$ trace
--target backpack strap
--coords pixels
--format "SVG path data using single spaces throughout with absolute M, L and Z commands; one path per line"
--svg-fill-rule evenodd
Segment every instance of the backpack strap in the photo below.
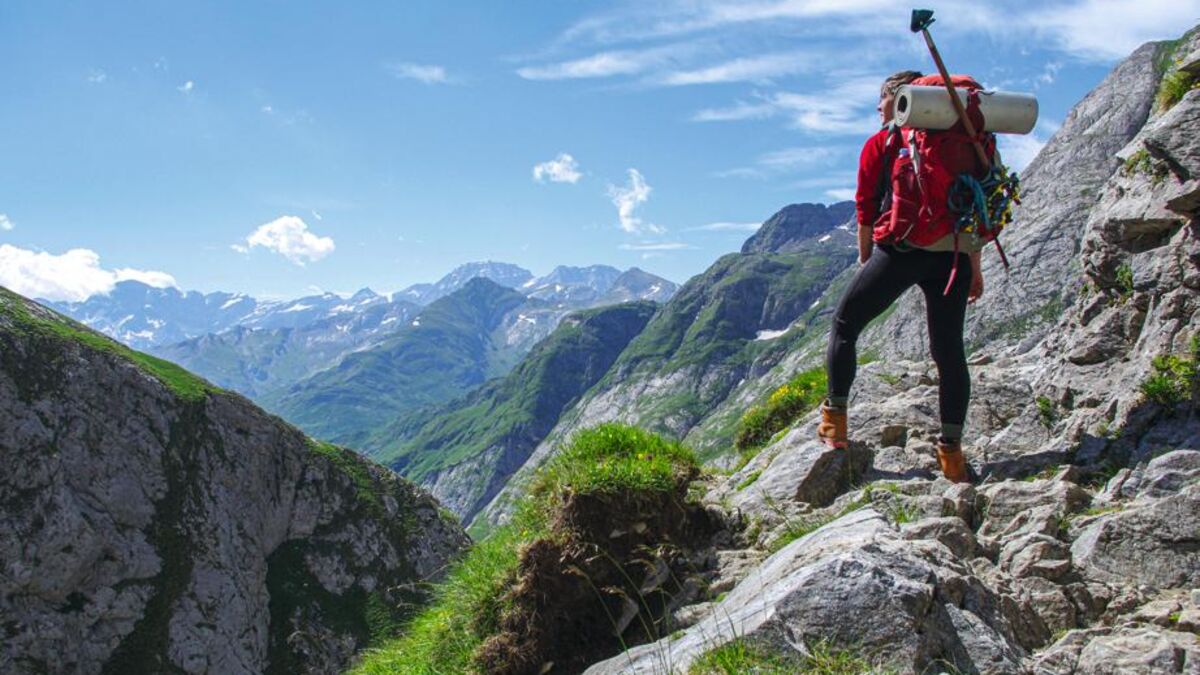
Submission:
M 903 142 L 899 126 L 894 123 L 889 123 L 889 129 L 886 137 L 883 155 L 884 161 L 877 182 L 875 194 L 878 200 L 878 213 L 882 214 L 891 208 L 892 188 L 892 175 L 900 147 L 898 144 L 894 151 L 890 152 L 891 146 L 896 145 L 895 139 L 900 138 L 900 142 Z

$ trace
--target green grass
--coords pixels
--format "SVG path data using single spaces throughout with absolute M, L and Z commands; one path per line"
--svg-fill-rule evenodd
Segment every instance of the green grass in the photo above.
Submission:
M 1197 365 L 1200 361 L 1200 335 L 1195 335 L 1190 342 L 1190 354 L 1184 356 L 1171 354 L 1155 356 L 1152 360 L 1152 373 L 1140 386 L 1141 393 L 1148 400 L 1166 407 L 1173 407 L 1185 401 L 1197 401 L 1200 387 L 1200 370 Z
M 14 322 L 17 329 L 44 337 L 79 343 L 91 349 L 115 355 L 134 363 L 137 367 L 155 378 L 177 396 L 186 401 L 202 401 L 208 394 L 221 392 L 221 390 L 177 365 L 144 353 L 133 350 L 114 340 L 57 314 L 52 314 L 47 310 L 47 316 L 39 316 L 27 309 L 23 297 L 0 287 L 0 313 Z
M 817 367 L 800 373 L 771 393 L 766 402 L 752 407 L 742 416 L 735 440 L 735 446 L 740 452 L 745 453 L 761 448 L 777 433 L 787 428 L 822 401 L 826 393 L 827 383 L 824 367 Z
M 1162 79 L 1155 99 L 1159 112 L 1166 112 L 1181 100 L 1191 90 L 1200 87 L 1200 80 L 1187 71 L 1176 69 L 1167 73 Z
M 498 628 L 499 617 L 504 607 L 502 597 L 515 581 L 523 547 L 534 540 L 563 534 L 550 531 L 553 513 L 568 493 L 631 494 L 648 491 L 676 491 L 680 483 L 699 472 L 693 453 L 686 447 L 635 427 L 612 423 L 581 430 L 534 478 L 526 497 L 522 500 L 511 523 L 499 528 L 469 551 L 464 559 L 452 567 L 445 581 L 436 588 L 434 601 L 407 626 L 401 637 L 366 653 L 352 672 L 356 675 L 447 675 L 476 672 L 473 660 L 476 651 Z
M 808 645 L 808 656 L 790 650 L 785 654 L 757 642 L 741 638 L 737 638 L 700 656 L 688 670 L 688 675 L 860 675 L 864 673 L 886 673 L 853 650 L 839 649 L 823 641 Z
M 757 481 L 763 470 L 757 470 L 753 472 L 737 485 L 737 490 L 740 491 L 752 485 Z
M 1038 396 L 1035 400 L 1038 412 L 1039 421 L 1045 428 L 1049 429 L 1053 427 L 1058 418 L 1058 414 L 1057 407 L 1053 401 L 1045 396 Z
M 339 470 L 350 478 L 356 487 L 357 497 L 378 516 L 382 517 L 386 516 L 382 500 L 376 489 L 375 482 L 372 478 L 364 460 L 358 456 L 354 451 L 325 442 L 309 438 L 308 445 L 311 452 L 329 459 Z

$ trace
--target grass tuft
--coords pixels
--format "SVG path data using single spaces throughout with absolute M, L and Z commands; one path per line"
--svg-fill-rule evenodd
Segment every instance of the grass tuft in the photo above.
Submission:
M 562 450 L 534 478 L 511 523 L 500 528 L 470 550 L 464 559 L 453 566 L 447 577 L 436 589 L 433 602 L 410 622 L 400 637 L 364 654 L 360 663 L 350 672 L 356 675 L 445 675 L 478 672 L 475 655 L 487 639 L 498 632 L 506 592 L 515 584 L 522 553 L 528 544 L 538 539 L 561 536 L 552 531 L 553 514 L 567 493 L 621 494 L 651 491 L 674 491 L 698 472 L 695 456 L 688 448 L 641 429 L 621 424 L 604 424 L 578 432 Z
M 700 656 L 688 670 L 688 675 L 859 675 L 866 673 L 884 675 L 895 671 L 882 670 L 858 653 L 848 649 L 840 649 L 823 640 L 807 646 L 808 655 L 790 651 L 786 653 L 771 649 L 761 643 L 743 638 L 737 638 Z
M 826 374 L 823 366 L 802 372 L 774 391 L 765 403 L 753 407 L 742 416 L 735 440 L 735 447 L 744 455 L 752 453 L 764 446 L 777 433 L 784 430 L 822 401 L 826 392 L 827 384 Z

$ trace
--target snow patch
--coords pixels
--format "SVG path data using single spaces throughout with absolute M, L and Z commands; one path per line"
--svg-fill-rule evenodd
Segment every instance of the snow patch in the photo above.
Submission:
M 414 319 L 411 324 L 413 326 L 421 326 L 420 322 L 419 317 L 418 319 Z
M 820 299 L 816 299 L 810 306 L 810 309 L 817 307 L 820 303 Z
M 380 325 L 386 325 L 394 322 L 398 320 L 398 318 L 396 317 L 390 317 L 385 319 L 380 322 Z
M 832 238 L 832 234 L 826 234 L 818 239 L 818 243 L 822 243 L 827 241 L 831 239 Z M 949 98 L 949 94 L 947 97 Z
M 781 330 L 761 330 L 756 333 L 755 341 L 769 340 L 777 338 L 787 332 L 788 328 L 785 328 Z
M 297 312 L 302 311 L 314 308 L 310 305 L 306 305 L 302 303 L 297 303 L 281 311 L 281 313 Z
M 245 296 L 235 296 L 224 302 L 219 309 L 224 310 L 241 303 L 242 301 L 246 299 Z

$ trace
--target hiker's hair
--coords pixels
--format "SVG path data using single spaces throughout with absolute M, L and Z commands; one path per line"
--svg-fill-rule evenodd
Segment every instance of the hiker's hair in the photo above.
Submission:
M 901 86 L 909 83 L 918 78 L 923 76 L 920 71 L 905 70 L 896 73 L 888 77 L 883 83 L 881 87 L 881 98 L 888 95 L 894 95 Z

